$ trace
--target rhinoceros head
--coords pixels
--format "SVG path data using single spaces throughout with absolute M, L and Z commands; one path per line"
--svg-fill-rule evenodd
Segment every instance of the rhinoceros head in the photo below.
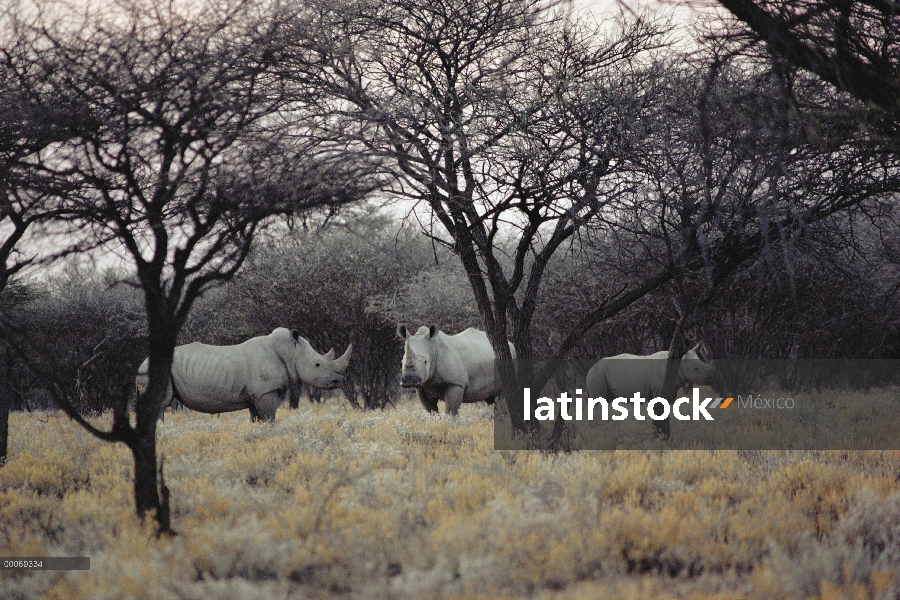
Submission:
M 714 385 L 717 381 L 717 372 L 713 360 L 704 360 L 698 352 L 703 344 L 699 343 L 689 350 L 683 355 L 681 363 L 681 368 L 685 378 L 689 383 L 700 385 Z
M 397 326 L 397 335 L 406 341 L 401 373 L 401 387 L 416 387 L 430 380 L 434 372 L 435 365 L 434 338 L 439 330 L 433 325 L 429 327 L 423 326 L 414 334 L 410 334 L 404 323 Z
M 333 349 L 324 355 L 319 354 L 306 339 L 300 336 L 298 331 L 292 329 L 291 336 L 294 342 L 294 363 L 295 375 L 298 379 L 311 386 L 322 389 L 333 389 L 339 387 L 343 384 L 344 372 L 347 368 L 352 351 L 352 344 L 348 345 L 347 349 L 341 357 L 335 359 Z

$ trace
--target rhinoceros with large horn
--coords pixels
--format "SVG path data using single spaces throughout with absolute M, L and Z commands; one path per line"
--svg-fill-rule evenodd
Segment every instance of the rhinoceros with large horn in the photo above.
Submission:
M 343 355 L 335 360 L 333 349 L 324 355 L 318 354 L 307 340 L 295 330 L 277 328 L 268 335 L 255 337 L 237 345 L 221 346 L 193 343 L 176 347 L 174 351 L 171 380 L 159 417 L 175 396 L 187 407 L 197 411 L 214 414 L 249 409 L 252 420 L 274 421 L 277 408 L 293 385 L 298 385 L 302 382 L 321 389 L 332 389 L 342 385 L 344 372 L 348 365 L 352 349 L 351 343 Z M 143 394 L 149 383 L 147 358 L 140 366 L 136 378 L 138 392 Z

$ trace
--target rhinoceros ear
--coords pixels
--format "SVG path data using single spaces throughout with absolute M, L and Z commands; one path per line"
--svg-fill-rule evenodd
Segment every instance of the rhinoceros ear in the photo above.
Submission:
M 709 357 L 709 353 L 707 345 L 702 341 L 701 341 L 688 351 L 692 353 L 700 360 L 707 363 L 710 362 Z
M 438 333 L 439 329 L 435 325 L 431 325 L 429 328 L 429 336 L 428 334 L 429 339 L 432 338 Z
M 296 342 L 298 342 L 300 336 L 299 331 L 294 329 L 290 331 L 292 339 Z
M 396 331 L 397 335 L 402 339 L 408 339 L 409 335 L 406 325 L 402 323 L 397 325 Z

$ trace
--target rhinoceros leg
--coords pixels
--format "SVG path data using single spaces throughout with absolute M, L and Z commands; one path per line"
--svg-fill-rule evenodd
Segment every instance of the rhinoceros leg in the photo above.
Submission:
M 249 408 L 250 416 L 251 418 L 251 422 L 256 422 L 260 420 L 260 416 L 255 405 L 251 404 Z
M 427 392 L 427 391 L 420 387 L 416 390 L 418 398 L 425 409 L 429 412 L 438 412 L 438 399 Z
M 258 419 L 264 421 L 271 423 L 275 423 L 275 415 L 278 407 L 284 399 L 284 392 L 277 390 L 265 394 L 254 401 Z
M 447 413 L 451 415 L 457 415 L 464 395 L 464 390 L 462 386 L 454 385 L 449 385 L 444 392 L 444 400 L 446 403 L 447 409 Z

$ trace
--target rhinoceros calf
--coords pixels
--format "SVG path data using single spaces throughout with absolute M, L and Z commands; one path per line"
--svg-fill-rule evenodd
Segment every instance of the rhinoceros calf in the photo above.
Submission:
M 647 356 L 628 354 L 622 354 L 601 359 L 591 367 L 586 377 L 585 388 L 590 397 L 602 397 L 609 400 L 618 397 L 629 397 L 638 391 L 648 400 L 662 395 L 669 351 L 661 351 Z M 714 362 L 701 359 L 697 352 L 699 344 L 683 355 L 676 378 L 676 391 L 688 383 L 696 385 L 715 384 L 716 374 Z
M 332 389 L 340 386 L 352 352 L 352 343 L 341 358 L 335 359 L 333 349 L 325 355 L 319 355 L 299 332 L 277 327 L 270 335 L 254 337 L 240 344 L 229 346 L 218 346 L 196 343 L 176 347 L 173 358 L 172 376 L 159 417 L 175 396 L 187 407 L 197 411 L 214 414 L 249 409 L 252 420 L 274 421 L 277 408 L 292 386 L 301 382 L 323 389 Z M 143 393 L 148 385 L 148 358 L 140 365 L 136 379 L 138 392 Z
M 462 403 L 485 401 L 491 403 L 500 391 L 499 382 L 495 382 L 494 369 L 495 354 L 485 332 L 471 328 L 451 336 L 435 328 L 422 326 L 415 334 L 410 334 L 405 325 L 400 323 L 397 328 L 397 335 L 405 340 L 405 350 L 402 364 L 401 387 L 415 387 L 423 407 L 430 412 L 438 412 L 438 400 L 445 400 L 448 414 L 456 415 Z M 515 358 L 515 351 L 510 343 L 511 354 Z

